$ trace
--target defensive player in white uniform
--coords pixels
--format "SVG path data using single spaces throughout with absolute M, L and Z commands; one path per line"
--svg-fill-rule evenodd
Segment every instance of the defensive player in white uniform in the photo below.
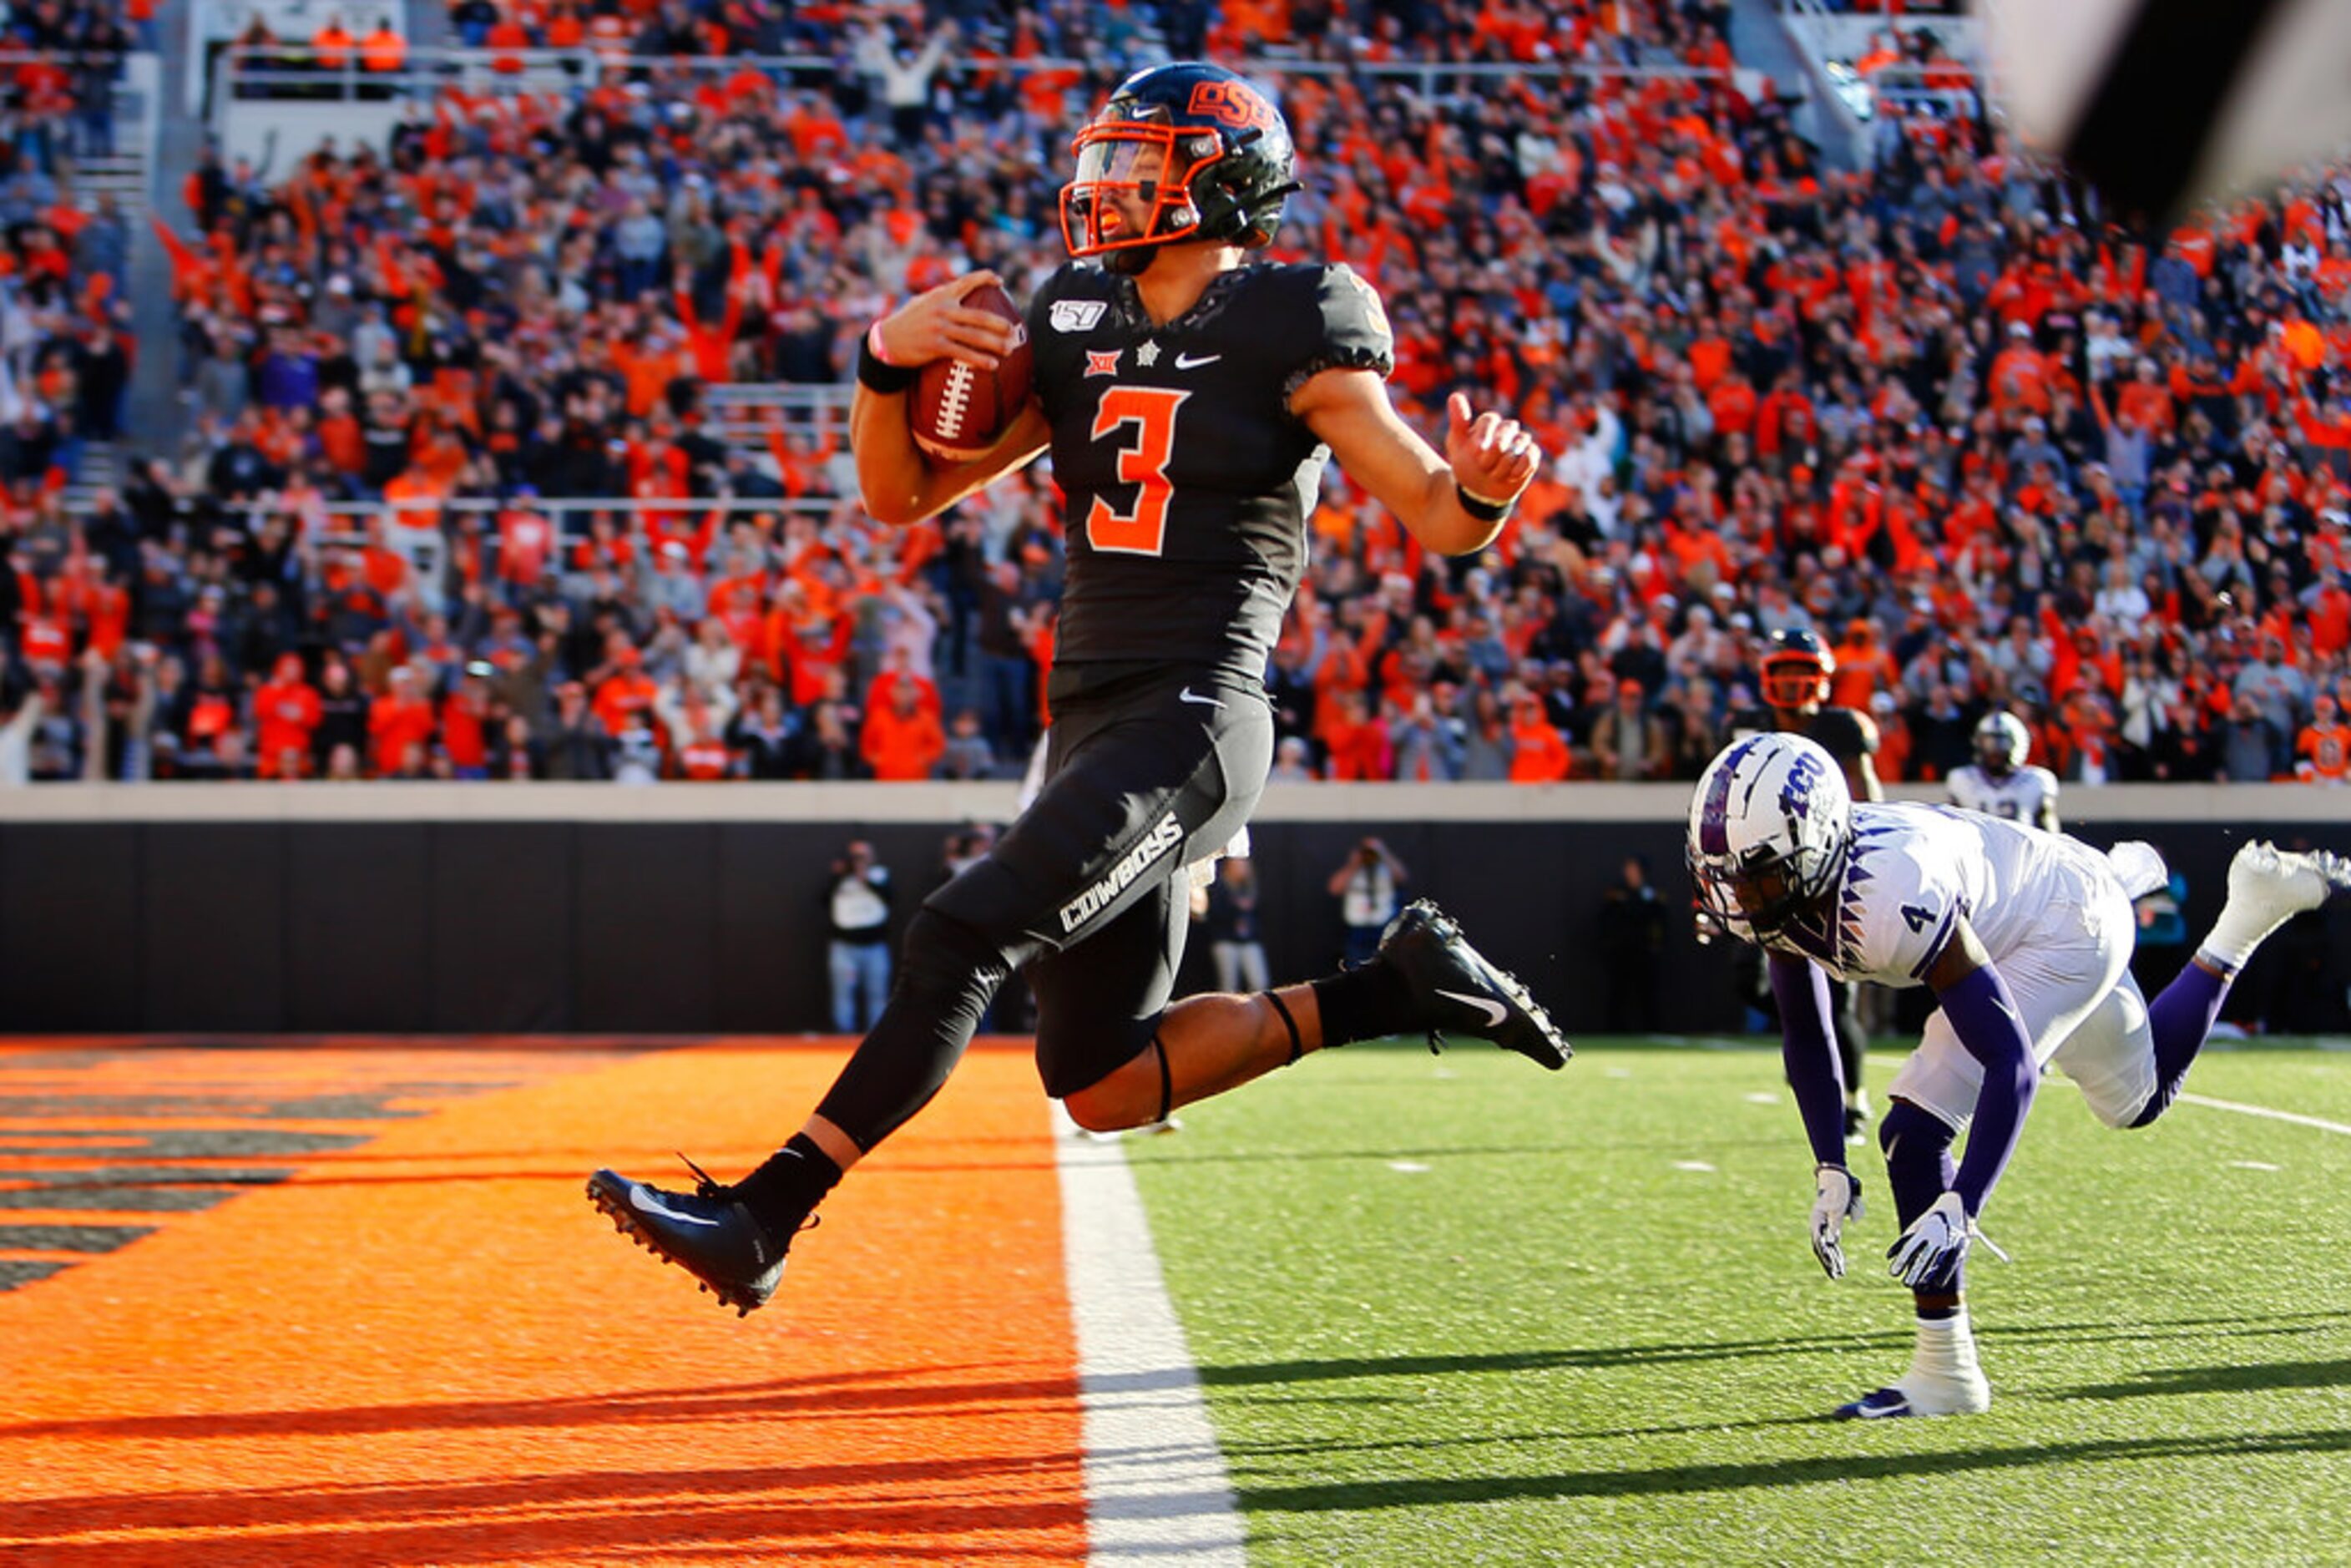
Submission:
M 1782 1019 L 1784 1059 L 1817 1164 L 1811 1244 L 1830 1277 L 1843 1275 L 1842 1223 L 1862 1212 L 1860 1186 L 1844 1166 L 1841 1085 L 1828 1018 L 1827 977 L 1932 988 L 1940 1006 L 1892 1083 L 1879 1139 L 1902 1232 L 1889 1251 L 1891 1272 L 1913 1289 L 1918 1322 L 1913 1362 L 1902 1377 L 1835 1412 L 1844 1418 L 1979 1413 L 1991 1403 L 1964 1307 L 1962 1267 L 1982 1210 L 2009 1159 L 2045 1063 L 2074 1078 L 2099 1119 L 2118 1130 L 2148 1125 L 2176 1097 L 2236 973 L 2278 925 L 2351 884 L 2351 861 L 2249 842 L 2232 861 L 2224 911 L 2192 960 L 2150 1005 L 2132 979 L 2133 897 L 2162 882 L 2162 860 L 2146 844 L 2126 843 L 2105 855 L 2071 838 L 1943 806 L 1854 803 L 1835 760 L 1809 739 L 1776 733 L 1733 743 L 1700 779 L 1688 825 L 1687 862 L 1701 903 L 1729 932 L 1765 948 Z M 1972 1123 L 1963 1160 L 1954 1164 L 1950 1148 Z
M 2053 832 L 2060 830 L 2056 806 L 2059 785 L 2055 774 L 2044 768 L 2025 765 L 2031 739 L 2023 723 L 2011 712 L 1996 711 L 1986 715 L 1977 727 L 1973 737 L 1978 762 L 1954 768 L 1949 779 L 1951 801 L 1959 807 L 2014 821 L 2023 821 Z

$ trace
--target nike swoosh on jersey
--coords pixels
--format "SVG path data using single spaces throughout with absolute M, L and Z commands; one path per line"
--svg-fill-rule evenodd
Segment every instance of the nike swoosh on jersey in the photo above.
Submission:
M 651 1190 L 642 1186 L 632 1186 L 629 1194 L 632 1206 L 643 1212 L 682 1223 L 703 1226 L 716 1226 L 718 1220 L 687 1214 L 671 1208 L 652 1194 Z
M 1221 700 L 1194 693 L 1187 686 L 1179 692 L 1180 700 L 1188 703 L 1214 706 L 1221 709 L 1225 705 Z
M 1179 353 L 1174 361 L 1175 369 L 1185 370 L 1200 367 L 1218 361 L 1223 356 L 1219 354 L 1196 356 Z
M 1490 998 L 1437 989 L 1437 995 L 1461 1002 L 1479 1010 L 1484 1015 L 1487 1027 L 1499 1027 L 1507 1017 L 1507 1010 L 1503 1004 Z

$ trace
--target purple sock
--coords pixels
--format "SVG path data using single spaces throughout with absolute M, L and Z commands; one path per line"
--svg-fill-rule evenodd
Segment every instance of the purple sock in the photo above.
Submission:
M 2205 1043 L 2232 982 L 2192 960 L 2148 1006 L 2149 1025 L 2156 1059 L 2158 1082 L 2156 1092 L 2132 1125 L 2140 1128 L 2158 1119 L 2178 1095 L 2188 1071 Z

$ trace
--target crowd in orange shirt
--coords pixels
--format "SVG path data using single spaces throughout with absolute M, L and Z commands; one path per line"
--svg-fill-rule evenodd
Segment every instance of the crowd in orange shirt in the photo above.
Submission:
M 1552 76 L 1544 60 L 1730 65 L 1719 8 L 1617 3 L 1430 8 L 1430 31 L 1271 1 L 1217 12 L 1202 48 L 1239 51 L 1277 91 L 1300 142 L 1301 179 L 1275 257 L 1344 259 L 1383 290 L 1395 330 L 1395 397 L 1426 429 L 1452 389 L 1515 411 L 1555 457 L 1494 549 L 1465 562 L 1430 559 L 1334 472 L 1310 522 L 1314 559 L 1270 672 L 1288 774 L 1347 779 L 1693 778 L 1740 707 L 1763 633 L 1809 624 L 1838 650 L 1837 699 L 1878 716 L 1887 778 L 1932 779 L 1963 758 L 1973 719 L 1996 704 L 2027 716 L 2040 758 L 2072 779 L 2343 776 L 2351 599 L 2343 583 L 2351 438 L 2351 204 L 2332 182 L 2234 206 L 2153 240 L 2108 231 L 1965 118 L 1902 121 L 1875 171 L 1825 169 L 1774 102 L 1742 98 L 1725 76 Z M 177 280 L 193 336 L 233 366 L 202 472 L 146 480 L 133 537 L 183 540 L 166 591 L 132 580 L 131 632 L 197 672 L 207 651 L 250 690 L 290 648 L 329 707 L 306 746 L 247 746 L 228 770 L 578 777 L 909 777 L 939 770 L 1015 772 L 1036 732 L 1061 561 L 1056 497 L 1032 473 L 923 528 L 880 530 L 844 498 L 843 454 L 798 434 L 732 454 L 707 434 L 700 389 L 716 379 L 840 380 L 862 326 L 902 294 L 983 264 L 1031 288 L 1061 254 L 1050 216 L 1069 131 L 1119 70 L 1054 7 L 959 45 L 916 141 L 861 84 L 673 68 L 662 54 L 794 47 L 841 22 L 801 6 L 787 36 L 754 0 L 587 12 L 666 32 L 633 71 L 568 94 L 447 94 L 423 107 L 386 152 L 314 155 L 278 183 L 209 163 L 193 180 Z M 1529 68 L 1495 77 L 1287 72 L 1250 49 L 1271 41 L 1302 59 L 1484 59 Z M 337 728 L 330 682 L 379 702 L 403 664 L 436 715 Z M 319 507 L 348 496 L 400 498 L 402 520 L 336 544 Z M 539 41 L 569 10 L 508 4 L 471 18 Z M 549 507 L 559 496 L 656 501 L 642 527 Z M 1015 72 L 1008 60 L 1071 50 L 1097 62 L 1081 73 Z M 697 501 L 789 496 L 815 510 L 719 514 Z M 186 631 L 207 583 L 228 601 L 209 639 Z M 141 674 L 118 661 L 108 689 L 134 707 Z M 266 501 L 257 528 L 220 502 Z

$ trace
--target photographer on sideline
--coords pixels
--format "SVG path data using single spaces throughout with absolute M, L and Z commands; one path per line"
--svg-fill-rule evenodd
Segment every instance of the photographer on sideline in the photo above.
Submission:
M 833 862 L 827 899 L 831 928 L 829 960 L 833 1029 L 852 1035 L 871 1028 L 887 998 L 891 979 L 889 925 L 893 892 L 889 871 L 876 862 L 872 844 L 861 840 L 849 842 L 842 859 Z
M 1350 967 L 1369 961 L 1378 948 L 1381 934 L 1399 911 L 1401 888 L 1410 880 L 1407 870 L 1376 836 L 1365 836 L 1332 876 L 1328 885 L 1331 895 L 1342 900 L 1342 918 L 1347 932 L 1342 958 Z

